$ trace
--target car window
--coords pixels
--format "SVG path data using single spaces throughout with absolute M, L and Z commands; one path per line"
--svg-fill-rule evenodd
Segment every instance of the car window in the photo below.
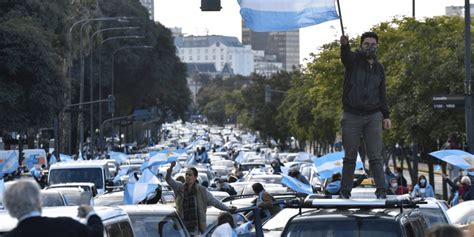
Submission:
M 442 209 L 434 208 L 420 208 L 420 210 L 427 225 L 430 227 L 437 224 L 448 224 L 448 221 L 445 216 L 441 210 Z
M 378 237 L 382 236 L 387 237 L 399 237 L 399 230 L 397 223 L 378 219 L 342 219 L 340 220 L 322 220 L 306 222 L 297 222 L 290 225 L 285 236 L 292 237 L 350 237 L 352 236 L 357 237 L 361 236 L 368 237 Z
M 96 188 L 101 189 L 103 188 L 103 181 L 102 170 L 99 168 L 80 168 L 76 169 L 52 169 L 49 174 L 49 185 L 61 183 L 76 182 L 91 182 L 95 184 Z
M 122 236 L 122 235 L 119 223 L 115 223 L 105 226 L 106 231 L 108 235 L 108 236 L 113 237 L 118 237 Z
M 176 237 L 185 236 L 185 232 L 183 227 L 179 221 L 176 216 L 164 216 L 154 215 L 132 214 L 128 213 L 132 222 L 133 228 L 136 236 L 155 237 L 160 237 L 171 236 Z
M 58 193 L 47 193 L 43 192 L 41 196 L 42 200 L 42 206 L 45 207 L 64 206 L 66 205 L 63 200 L 60 194 Z
M 122 235 L 124 237 L 132 237 L 134 236 L 132 228 L 129 222 L 124 221 L 119 223 L 121 229 Z

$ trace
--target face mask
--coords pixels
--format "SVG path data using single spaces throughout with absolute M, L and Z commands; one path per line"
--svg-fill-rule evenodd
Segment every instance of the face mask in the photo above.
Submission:
M 426 183 L 426 179 L 421 179 L 420 182 L 420 184 L 425 185 Z
M 396 183 L 391 183 L 391 187 L 393 188 L 397 188 L 398 184 Z
M 365 47 L 361 46 L 359 53 L 361 54 L 361 56 L 367 59 L 374 59 L 376 58 L 377 50 L 376 46 L 372 45 L 373 46 Z

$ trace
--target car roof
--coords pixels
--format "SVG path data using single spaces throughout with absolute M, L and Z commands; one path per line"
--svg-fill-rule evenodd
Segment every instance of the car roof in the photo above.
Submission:
M 406 212 L 412 212 L 412 210 L 403 209 L 401 213 L 399 208 L 323 208 L 321 209 L 315 209 L 308 211 L 304 212 L 300 215 L 295 215 L 293 220 L 299 222 L 314 221 L 314 219 L 323 220 L 343 220 L 349 218 L 353 219 L 358 218 L 377 218 L 389 220 L 395 220 L 397 219 Z
M 174 207 L 167 205 L 155 204 L 151 205 L 141 204 L 138 204 L 134 205 L 120 205 L 119 207 L 123 209 L 129 214 L 160 214 L 165 215 L 176 214 L 176 211 Z
M 76 160 L 78 161 L 62 162 L 56 163 L 52 165 L 51 164 L 50 171 L 51 169 L 60 168 L 83 168 L 94 167 L 103 166 L 107 165 L 110 161 L 111 160 Z

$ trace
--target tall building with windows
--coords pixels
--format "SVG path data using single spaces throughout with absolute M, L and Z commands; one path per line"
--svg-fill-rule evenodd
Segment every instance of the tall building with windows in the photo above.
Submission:
M 299 68 L 299 30 L 290 31 L 284 32 L 253 32 L 248 28 L 244 27 L 244 23 L 242 20 L 242 44 L 247 45 L 251 45 L 252 50 L 260 50 L 264 51 L 265 55 L 276 55 L 277 59 L 275 61 L 283 63 L 283 70 L 292 71 L 294 67 Z
M 464 17 L 464 5 L 462 6 L 446 6 L 446 15 L 449 16 L 457 16 Z M 474 14 L 474 4 L 470 4 L 470 13 L 472 17 Z
M 177 48 L 177 55 L 184 63 L 214 63 L 216 70 L 220 72 L 226 71 L 227 73 L 229 70 L 234 74 L 239 74 L 244 76 L 248 76 L 254 71 L 254 57 L 250 46 L 242 45 L 236 37 L 223 36 L 217 35 L 211 35 L 207 36 L 177 36 L 175 39 L 175 44 Z
M 149 16 L 152 21 L 154 18 L 154 0 L 140 0 L 140 3 L 146 8 L 149 13 Z

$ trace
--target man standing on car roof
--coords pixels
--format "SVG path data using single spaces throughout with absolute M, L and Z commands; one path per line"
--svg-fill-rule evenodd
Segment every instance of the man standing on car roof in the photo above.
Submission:
M 382 127 L 386 129 L 391 129 L 391 124 L 386 97 L 385 75 L 384 68 L 377 60 L 376 53 L 378 45 L 378 37 L 376 33 L 372 32 L 366 32 L 361 36 L 360 47 L 358 51 L 352 53 L 347 36 L 342 35 L 340 39 L 341 45 L 341 60 L 345 68 L 342 99 L 343 107 L 343 114 L 341 123 L 342 127 L 342 138 L 345 155 L 343 163 L 343 169 L 340 196 L 342 198 L 350 198 L 352 187 L 355 167 L 361 136 L 364 139 L 369 160 L 370 168 L 372 172 L 376 187 L 375 195 L 379 198 L 386 198 L 386 184 L 383 170 L 382 151 Z

